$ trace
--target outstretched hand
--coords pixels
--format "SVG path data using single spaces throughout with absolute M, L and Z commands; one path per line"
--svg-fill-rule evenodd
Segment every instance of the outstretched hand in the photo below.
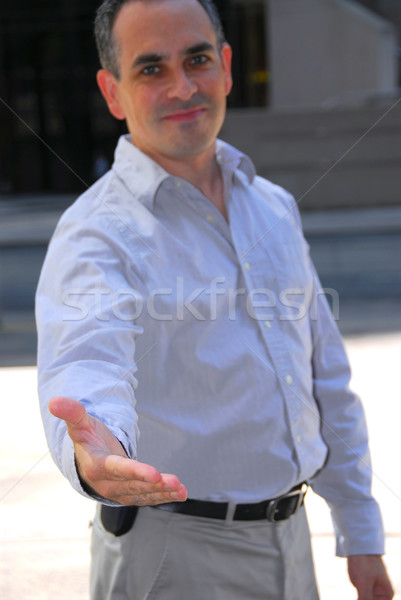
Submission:
M 65 421 L 68 433 L 74 444 L 76 463 L 80 477 L 97 495 L 124 505 L 135 505 L 139 506 L 152 505 L 175 501 L 185 501 L 187 497 L 187 491 L 185 487 L 176 476 L 168 474 L 162 474 L 152 466 L 128 458 L 120 442 L 102 421 L 89 415 L 83 406 L 77 401 L 62 397 L 55 397 L 49 403 L 49 410 L 56 417 Z
M 358 600 L 391 600 L 393 597 L 393 590 L 384 565 L 381 556 L 377 555 L 355 555 L 348 557 L 348 570 L 351 581 L 358 591 Z

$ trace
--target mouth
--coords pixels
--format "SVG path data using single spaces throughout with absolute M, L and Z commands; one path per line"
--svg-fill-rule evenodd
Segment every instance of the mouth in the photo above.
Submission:
M 194 108 L 194 109 L 178 111 L 165 116 L 163 120 L 171 122 L 186 122 L 194 120 L 204 114 L 206 110 L 205 108 Z

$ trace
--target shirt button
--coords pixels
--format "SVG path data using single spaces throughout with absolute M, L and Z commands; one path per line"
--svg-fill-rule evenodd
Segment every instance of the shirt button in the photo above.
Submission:
M 296 443 L 299 444 L 301 443 L 302 439 L 301 435 L 297 435 L 296 438 Z
M 287 376 L 286 374 L 285 380 L 288 385 L 291 385 L 293 382 L 293 378 L 289 373 Z
M 181 188 L 183 184 L 182 181 L 178 180 L 175 181 L 175 185 L 177 188 Z
M 246 271 L 250 271 L 251 267 L 250 263 L 249 262 L 245 262 L 244 265 L 244 267 Z
M 273 324 L 269 321 L 265 321 L 264 324 L 264 325 L 267 329 L 271 329 L 272 325 Z
M 212 214 L 208 214 L 206 217 L 207 222 L 209 223 L 213 223 L 214 221 L 214 216 Z

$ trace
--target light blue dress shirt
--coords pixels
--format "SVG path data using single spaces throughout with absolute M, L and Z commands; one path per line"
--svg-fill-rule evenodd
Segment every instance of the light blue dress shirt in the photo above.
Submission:
M 52 417 L 46 408 L 51 396 L 60 395 L 79 399 L 91 414 L 102 420 L 119 438 L 129 455 L 180 477 L 192 498 L 220 501 L 255 502 L 280 495 L 304 480 L 310 480 L 316 492 L 325 498 L 333 512 L 338 554 L 383 553 L 383 533 L 379 509 L 370 492 L 371 470 L 365 421 L 360 401 L 348 388 L 350 373 L 342 342 L 310 261 L 295 202 L 285 190 L 255 175 L 253 164 L 246 156 L 219 140 L 215 153 L 223 174 L 228 222 L 208 199 L 189 182 L 171 175 L 132 145 L 128 136 L 120 138 L 113 168 L 69 208 L 59 222 L 48 251 L 37 292 L 39 392 L 48 443 L 57 465 L 77 490 L 83 493 L 75 468 L 73 447 L 63 422 Z

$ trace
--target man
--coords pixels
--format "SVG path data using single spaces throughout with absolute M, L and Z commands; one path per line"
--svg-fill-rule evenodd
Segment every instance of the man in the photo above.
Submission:
M 287 192 L 256 176 L 249 158 L 216 139 L 224 119 L 226 98 L 231 88 L 231 50 L 224 40 L 214 6 L 207 0 L 105 0 L 97 13 L 96 32 L 102 67 L 97 82 L 113 116 L 126 120 L 130 135 L 119 140 L 114 167 L 70 208 L 60 222 L 51 243 L 38 288 L 39 384 L 43 417 L 53 457 L 76 490 L 101 502 L 93 530 L 91 591 L 93 599 L 243 599 L 295 600 L 317 598 L 303 498 L 305 480 L 330 503 L 336 528 L 338 554 L 348 556 L 349 572 L 361 600 L 391 598 L 393 593 L 381 560 L 383 536 L 380 514 L 370 492 L 370 467 L 365 424 L 359 400 L 348 390 L 349 371 L 341 342 L 317 283 L 300 228 L 295 204 Z M 139 506 L 139 510 L 113 508 L 120 505 Z

